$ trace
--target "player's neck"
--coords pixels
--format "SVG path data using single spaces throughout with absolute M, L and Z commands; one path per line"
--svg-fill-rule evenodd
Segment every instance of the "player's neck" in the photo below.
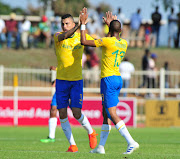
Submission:
M 116 37 L 117 40 L 121 40 L 120 39 L 119 33 L 114 33 L 113 32 L 112 37 Z

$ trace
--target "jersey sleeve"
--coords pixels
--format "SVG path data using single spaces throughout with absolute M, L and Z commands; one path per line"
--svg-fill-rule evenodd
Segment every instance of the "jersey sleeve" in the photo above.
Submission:
M 88 34 L 86 34 L 86 39 L 89 40 L 94 40 L 94 38 Z
M 108 44 L 108 39 L 106 38 L 100 38 L 102 39 L 94 40 L 94 42 L 96 46 L 96 47 L 100 47 L 105 46 Z
M 58 35 L 62 34 L 62 32 L 56 32 L 54 35 L 54 41 L 57 42 L 58 42 Z

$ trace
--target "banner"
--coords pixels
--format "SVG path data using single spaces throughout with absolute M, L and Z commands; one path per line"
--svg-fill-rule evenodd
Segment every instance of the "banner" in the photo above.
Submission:
M 20 98 L 19 100 L 18 98 L 18 125 L 23 126 L 47 126 L 48 124 L 49 117 L 50 113 L 49 113 L 51 101 L 51 98 L 45 99 L 41 98 L 37 99 Z M 83 106 L 82 111 L 84 115 L 86 115 L 92 125 L 94 125 L 101 126 L 103 122 L 102 109 L 102 105 L 101 98 L 87 97 L 85 97 L 83 101 Z M 120 98 L 120 101 L 117 106 L 117 113 L 120 118 L 123 119 L 127 126 L 136 127 L 136 99 L 134 98 Z M 13 103 L 14 103 L 12 99 L 0 99 L 0 125 L 13 125 L 14 111 L 13 107 Z M 74 118 L 72 112 L 70 108 L 68 108 L 68 117 L 71 125 L 80 125 L 78 121 Z M 58 114 L 57 112 L 57 116 L 58 118 Z M 59 125 L 59 121 L 58 119 L 58 123 Z
M 146 103 L 146 126 L 151 127 L 167 127 L 176 126 L 180 126 L 180 101 L 176 100 L 165 100 L 161 101 L 155 100 L 147 100 Z

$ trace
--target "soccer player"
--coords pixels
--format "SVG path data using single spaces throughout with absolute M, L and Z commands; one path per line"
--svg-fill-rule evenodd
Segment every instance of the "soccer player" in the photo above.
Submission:
M 44 143 L 56 142 L 55 141 L 55 134 L 57 123 L 57 107 L 56 96 L 56 92 L 55 92 L 52 98 L 50 111 L 49 126 L 49 136 L 45 139 L 41 139 L 40 141 Z M 56 70 L 56 67 L 54 66 L 50 66 L 50 70 Z M 55 87 L 56 80 L 55 82 L 55 79 L 52 83 L 52 86 Z
M 117 20 L 112 20 L 116 17 L 113 17 L 111 12 L 106 13 L 107 15 L 107 19 L 103 18 L 108 25 L 109 27 L 109 36 L 111 37 L 106 37 L 96 40 L 87 40 L 85 34 L 85 22 L 88 17 L 87 13 L 87 9 L 85 9 L 81 12 L 80 16 L 80 20 L 82 24 L 81 27 L 81 43 L 86 46 L 101 47 L 102 47 L 101 71 L 101 86 L 102 104 L 107 114 L 107 117 L 104 112 L 104 119 L 103 124 L 101 129 L 100 142 L 97 148 L 89 152 L 94 153 L 99 153 L 103 154 L 105 153 L 104 146 L 108 137 L 110 129 L 110 125 L 108 125 L 108 117 L 114 123 L 116 128 L 120 133 L 126 140 L 128 144 L 127 151 L 123 154 L 131 154 L 135 149 L 139 148 L 139 144 L 138 143 L 134 141 L 126 127 L 124 122 L 119 117 L 116 113 L 116 107 L 119 101 L 118 96 L 122 87 L 123 82 L 119 71 L 119 65 L 124 57 L 125 54 L 127 49 L 127 44 L 126 40 L 120 38 L 121 28 L 121 23 Z
M 55 33 L 54 38 L 56 52 L 58 64 L 57 70 L 56 85 L 56 96 L 60 119 L 62 129 L 63 129 L 64 133 L 70 144 L 69 148 L 68 148 L 67 152 L 77 152 L 78 148 L 76 145 L 67 116 L 67 107 L 69 106 L 73 113 L 73 115 L 79 122 L 87 131 L 89 136 L 89 140 L 90 148 L 94 149 L 97 143 L 96 132 L 91 126 L 86 116 L 81 113 L 82 106 L 83 100 L 83 91 L 82 68 L 82 57 L 84 46 L 81 45 L 80 38 L 80 34 L 75 31 L 80 27 L 80 23 L 77 25 L 75 25 L 73 18 L 70 14 L 64 14 L 61 19 L 61 24 L 63 32 L 59 32 Z M 87 35 L 85 36 L 89 39 L 94 39 Z

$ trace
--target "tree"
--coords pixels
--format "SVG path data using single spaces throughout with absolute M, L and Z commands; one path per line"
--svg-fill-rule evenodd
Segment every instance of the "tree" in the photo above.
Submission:
M 81 11 L 83 7 L 89 7 L 89 4 L 87 0 L 57 0 L 53 2 L 53 8 L 56 15 L 62 15 L 68 12 L 68 13 L 73 15 L 74 16 L 79 16 L 80 9 Z
M 19 7 L 15 8 L 11 8 L 8 4 L 3 4 L 5 3 L 0 2 L 0 14 L 8 15 L 9 14 L 12 12 L 13 12 L 20 15 L 24 14 L 26 12 L 21 8 L 17 8 Z
M 1 2 L 0 3 L 0 14 L 5 14 L 6 15 L 11 13 L 11 7 L 10 6 L 5 4 Z

